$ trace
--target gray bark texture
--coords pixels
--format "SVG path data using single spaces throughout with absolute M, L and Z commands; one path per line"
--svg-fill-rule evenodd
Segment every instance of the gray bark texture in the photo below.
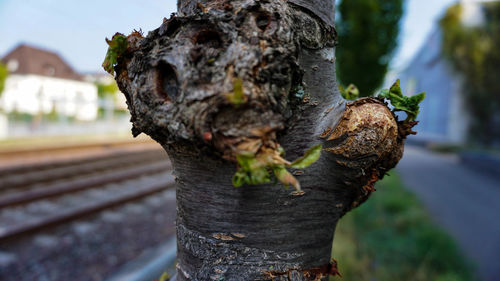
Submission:
M 137 31 L 127 37 L 127 50 L 120 55 L 114 68 L 120 89 L 125 93 L 131 114 L 134 134 L 146 133 L 162 145 L 172 160 L 177 183 L 177 228 L 178 250 L 177 280 L 326 280 L 328 274 L 336 274 L 336 262 L 329 260 L 336 222 L 348 211 L 363 202 L 372 192 L 373 183 L 395 165 L 401 156 L 404 136 L 399 132 L 396 120 L 383 102 L 375 99 L 363 99 L 350 104 L 343 100 L 337 90 L 334 53 L 336 38 L 334 26 L 334 0 L 239 0 L 235 1 L 213 0 L 179 0 L 177 15 L 173 15 L 145 37 Z M 234 188 L 231 179 L 237 168 L 236 157 L 243 146 L 256 152 L 284 148 L 287 159 L 296 159 L 315 144 L 323 144 L 323 150 L 318 161 L 306 169 L 293 171 L 304 192 L 292 192 L 279 184 L 263 184 Z

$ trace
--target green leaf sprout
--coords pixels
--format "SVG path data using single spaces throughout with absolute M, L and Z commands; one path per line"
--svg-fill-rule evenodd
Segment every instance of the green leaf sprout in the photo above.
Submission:
M 400 86 L 400 80 L 398 79 L 391 87 L 390 89 L 385 89 L 380 91 L 377 97 L 388 99 L 393 107 L 394 107 L 393 112 L 398 111 L 402 111 L 406 112 L 407 116 L 406 121 L 415 121 L 420 109 L 419 104 L 424 100 L 425 96 L 425 92 L 415 95 L 409 97 L 403 95 Z
M 350 84 L 347 88 L 345 88 L 341 85 L 338 86 L 340 92 L 343 98 L 347 100 L 355 100 L 359 97 L 359 93 L 360 94 L 358 89 L 354 84 Z
M 243 80 L 240 78 L 235 78 L 233 81 L 233 92 L 226 95 L 229 102 L 237 108 L 238 107 L 246 102 L 246 96 L 244 95 L 243 86 Z
M 307 150 L 304 156 L 291 163 L 279 157 L 285 153 L 281 147 L 276 150 L 265 150 L 264 152 L 256 154 L 248 153 L 242 153 L 236 156 L 239 167 L 235 174 L 233 175 L 232 182 L 235 187 L 239 187 L 245 184 L 252 185 L 256 185 L 271 182 L 270 172 L 272 171 L 278 181 L 280 181 L 287 189 L 291 184 L 297 191 L 301 190 L 299 182 L 286 168 L 303 169 L 311 165 L 319 159 L 321 153 L 322 147 L 321 145 L 317 145 Z
M 116 66 L 119 55 L 120 57 L 127 49 L 127 37 L 120 33 L 116 33 L 111 40 L 106 38 L 106 42 L 109 46 L 108 50 L 106 54 L 105 59 L 102 65 L 105 70 L 112 75 L 114 72 L 114 66 Z
M 322 145 L 317 145 L 307 150 L 303 157 L 300 158 L 296 160 L 291 164 L 290 165 L 291 168 L 299 169 L 303 169 L 309 166 L 315 162 L 319 159 L 321 153 Z
M 168 273 L 164 272 L 160 277 L 161 278 L 157 280 L 159 281 L 168 281 L 170 279 L 170 275 Z
M 243 185 L 243 184 L 256 185 L 264 183 L 267 183 L 271 181 L 270 176 L 266 168 L 265 164 L 260 161 L 253 155 L 247 155 L 241 154 L 237 156 L 237 161 L 240 167 L 237 171 L 233 177 L 233 184 L 235 187 L 239 187 Z

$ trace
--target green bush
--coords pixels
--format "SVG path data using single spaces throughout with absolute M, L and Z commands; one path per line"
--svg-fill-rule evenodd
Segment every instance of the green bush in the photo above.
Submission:
M 331 280 L 358 281 L 368 280 L 393 281 L 411 280 L 416 281 L 469 281 L 476 280 L 471 266 L 462 255 L 452 238 L 432 223 L 428 215 L 415 196 L 403 187 L 398 176 L 393 174 L 377 184 L 377 190 L 368 201 L 342 218 L 337 229 L 333 247 L 332 256 L 337 260 L 342 279 L 331 277 Z

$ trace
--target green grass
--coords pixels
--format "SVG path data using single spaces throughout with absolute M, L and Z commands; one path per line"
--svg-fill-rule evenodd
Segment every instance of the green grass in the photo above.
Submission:
M 335 236 L 332 255 L 337 260 L 342 278 L 336 277 L 329 280 L 360 281 L 468 281 L 477 280 L 469 263 L 460 252 L 457 246 L 451 237 L 436 226 L 414 195 L 404 189 L 398 176 L 393 172 L 377 185 L 377 190 L 368 201 L 342 218 L 339 223 Z
M 464 146 L 455 145 L 451 144 L 430 144 L 428 147 L 430 150 L 438 153 L 442 153 L 446 154 L 453 153 L 459 153 L 466 149 L 465 148 Z
M 444 154 L 455 154 L 465 152 L 470 152 L 483 153 L 495 155 L 500 155 L 500 147 L 489 147 L 476 144 L 459 145 L 447 144 L 430 144 L 426 147 L 431 151 Z

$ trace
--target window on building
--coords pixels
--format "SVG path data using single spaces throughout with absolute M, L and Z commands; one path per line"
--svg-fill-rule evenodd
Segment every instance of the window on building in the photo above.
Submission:
M 54 76 L 56 70 L 54 66 L 47 64 L 46 65 L 45 64 L 43 68 L 44 70 L 44 74 L 50 76 Z
M 19 66 L 19 62 L 17 60 L 13 59 L 12 59 L 7 62 L 7 67 L 10 72 L 15 72 L 18 68 Z

